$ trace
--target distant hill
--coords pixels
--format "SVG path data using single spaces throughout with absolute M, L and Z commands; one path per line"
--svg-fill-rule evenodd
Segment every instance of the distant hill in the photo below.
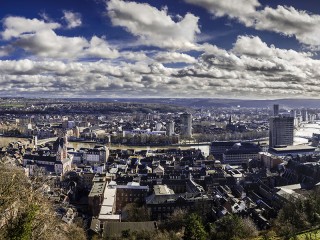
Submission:
M 125 102 L 148 103 L 154 103 L 167 104 L 198 108 L 203 107 L 238 107 L 236 106 L 245 107 L 260 107 L 265 108 L 270 107 L 274 104 L 282 105 L 282 108 L 320 108 L 320 99 L 285 99 L 263 100 L 252 100 L 230 99 L 225 99 L 203 98 L 94 98 L 92 99 L 86 99 L 86 101 L 99 102 Z M 67 99 L 74 101 L 85 100 L 83 99 Z

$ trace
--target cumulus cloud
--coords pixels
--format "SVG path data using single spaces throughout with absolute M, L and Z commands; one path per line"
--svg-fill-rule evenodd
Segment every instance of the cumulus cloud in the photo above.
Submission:
M 29 19 L 22 17 L 11 16 L 6 18 L 3 21 L 3 28 L 5 29 L 1 34 L 2 38 L 5 40 L 11 40 L 9 39 L 20 37 L 25 34 L 35 33 L 41 31 L 51 30 L 56 29 L 61 27 L 62 26 L 58 23 L 50 22 L 46 22 L 42 20 L 34 19 Z
M 82 37 L 69 37 L 61 36 L 57 35 L 54 31 L 50 30 L 37 32 L 36 34 L 24 35 L 14 43 L 14 45 L 24 49 L 24 50 L 33 54 L 34 55 L 44 58 L 72 59 L 81 58 L 117 58 L 119 54 L 118 50 L 110 46 L 107 41 L 102 38 L 96 37 L 98 36 L 93 36 L 90 41 L 89 41 Z
M 254 21 L 253 25 L 256 29 L 261 30 L 267 30 L 276 32 L 281 33 L 288 36 L 295 36 L 298 41 L 304 44 L 312 46 L 320 46 L 320 31 L 319 27 L 320 21 L 320 15 L 311 14 L 304 11 L 299 11 L 292 7 L 283 6 L 279 6 L 275 9 L 268 7 L 264 8 L 262 11 L 258 12 L 257 16 Z
M 42 20 L 34 19 L 28 19 L 21 17 L 8 17 L 3 20 L 4 31 L 1 34 L 4 40 L 11 41 L 10 43 L 0 48 L 0 57 L 7 56 L 13 49 L 18 47 L 35 56 L 43 58 L 53 58 L 70 60 L 80 58 L 104 58 L 106 59 L 119 57 L 119 52 L 114 46 L 110 46 L 105 39 L 94 36 L 90 39 L 90 41 L 83 37 L 69 37 L 57 35 L 54 29 L 61 28 L 60 24 L 52 22 L 46 22 Z M 68 27 L 75 27 L 80 23 L 74 18 L 76 14 L 68 12 L 64 12 L 69 18 Z
M 175 52 L 158 52 L 154 57 L 154 59 L 160 62 L 165 63 L 195 63 L 197 60 L 193 57 L 187 54 Z
M 131 46 L 123 49 L 111 44 L 104 36 L 77 37 L 63 36 L 56 31 L 61 25 L 48 20 L 29 19 L 18 17 L 10 17 L 3 19 L 3 30 L 1 34 L 4 45 L 0 47 L 0 58 L 5 59 L 13 49 L 22 48 L 30 59 L 13 60 L 0 60 L 0 91 L 10 94 L 26 94 L 50 96 L 59 94 L 85 97 L 126 96 L 139 97 L 144 96 L 191 97 L 250 97 L 260 98 L 292 96 L 307 97 L 317 97 L 319 92 L 320 62 L 312 53 L 278 48 L 267 44 L 258 36 L 238 36 L 231 49 L 226 50 L 207 43 L 196 43 L 196 35 L 200 33 L 197 17 L 190 13 L 183 16 L 171 16 L 166 8 L 160 10 L 147 4 L 118 0 L 110 0 L 107 4 L 109 16 L 113 25 L 123 27 L 137 38 L 140 44 L 165 48 L 160 50 L 154 48 L 143 50 Z M 279 6 L 275 9 L 267 7 L 262 9 L 257 0 L 228 0 L 224 1 L 208 0 L 184 0 L 205 7 L 217 17 L 228 16 L 256 29 L 275 31 L 290 36 L 294 36 L 300 41 L 316 47 L 318 30 L 313 26 L 318 20 L 318 16 L 292 8 Z M 167 68 L 165 63 L 185 63 L 176 68 Z M 197 58 L 190 55 L 188 49 L 204 53 Z M 77 23 L 72 25 L 70 20 L 70 27 L 76 27 Z
M 226 0 L 222 1 L 218 0 L 185 0 L 185 2 L 203 7 L 213 14 L 216 17 L 228 16 L 233 19 L 235 19 L 244 24 L 248 27 L 252 27 L 258 30 L 266 30 L 282 34 L 289 37 L 293 36 L 301 43 L 314 48 L 320 48 L 320 32 L 319 28 L 320 20 L 320 15 L 314 14 L 304 11 L 298 10 L 293 7 L 277 5 L 277 8 L 272 8 L 267 6 L 260 10 L 261 4 L 256 0 Z
M 0 57 L 8 56 L 13 50 L 11 46 L 0 46 Z
M 194 48 L 195 35 L 200 32 L 198 25 L 199 18 L 189 12 L 177 22 L 169 15 L 166 8 L 160 10 L 147 4 L 118 0 L 110 0 L 107 4 L 108 15 L 110 18 L 114 26 L 120 26 L 125 28 L 129 32 L 135 36 L 139 37 L 139 39 L 143 44 L 156 46 L 164 48 L 186 49 L 190 49 Z
M 150 60 L 146 53 L 145 53 L 141 51 L 122 51 L 121 53 L 121 57 L 122 57 L 128 60 L 139 61 L 148 61 Z
M 225 51 L 216 51 L 209 53 L 204 53 L 193 67 L 188 67 L 180 70 L 172 76 L 179 78 L 183 82 L 192 80 L 203 84 L 196 87 L 202 91 L 210 88 L 213 94 L 217 94 L 222 93 L 229 96 L 240 97 L 244 94 L 260 98 L 293 96 L 308 97 L 316 96 L 320 88 L 315 86 L 315 82 L 318 82 L 320 61 L 312 58 L 312 54 L 308 52 L 299 52 L 292 50 L 280 49 L 273 46 L 269 46 L 258 37 L 248 36 L 239 36 L 233 47 L 229 52 Z
M 110 47 L 108 43 L 103 39 L 96 36 L 93 36 L 91 39 L 89 48 L 85 50 L 84 55 L 93 56 L 91 57 L 110 58 L 115 58 L 119 57 L 119 53 L 118 50 L 115 49 Z
M 15 42 L 15 46 L 21 47 L 28 52 L 40 57 L 49 58 L 75 58 L 79 56 L 79 55 L 85 47 L 88 47 L 88 43 L 85 38 L 79 37 L 70 37 L 58 36 L 54 31 L 50 30 L 45 30 L 37 32 L 36 34 L 27 34 L 22 36 Z
M 68 11 L 64 10 L 63 13 L 64 14 L 63 18 L 66 22 L 67 23 L 67 27 L 68 29 L 75 28 L 81 26 L 82 23 L 81 16 L 79 13 L 71 12 L 73 11 Z
M 224 1 L 216 0 L 185 0 L 185 2 L 192 4 L 197 5 L 206 9 L 216 16 L 218 17 L 227 16 L 231 17 L 232 18 L 236 18 L 243 22 L 247 22 L 247 18 L 250 17 L 256 13 L 256 8 L 260 6 L 260 3 L 256 0 L 222 0 Z
M 237 39 L 236 43 L 234 44 L 233 51 L 239 54 L 243 54 L 248 55 L 260 57 L 271 57 L 273 53 L 272 48 L 273 47 L 269 48 L 267 44 L 260 39 L 259 37 L 255 36 L 251 37 L 247 36 L 239 36 Z
M 239 36 L 231 50 L 227 51 L 214 46 L 208 47 L 211 51 L 203 54 L 194 62 L 187 66 L 176 68 L 165 67 L 161 62 L 140 61 L 133 63 L 113 59 L 94 61 L 77 61 L 65 62 L 60 60 L 50 61 L 46 60 L 42 61 L 28 60 L 0 60 L 0 91 L 5 91 L 9 94 L 15 92 L 26 94 L 30 92 L 37 95 L 54 93 L 69 94 L 73 96 L 130 96 L 137 97 L 141 96 L 196 97 L 241 97 L 262 98 L 294 96 L 305 97 L 317 97 L 320 90 L 318 83 L 320 75 L 320 60 L 314 59 L 312 53 L 277 48 L 276 46 L 269 46 L 258 37 L 254 36 Z M 170 60 L 175 54 L 171 52 L 161 53 Z M 247 46 L 257 46 L 249 48 Z

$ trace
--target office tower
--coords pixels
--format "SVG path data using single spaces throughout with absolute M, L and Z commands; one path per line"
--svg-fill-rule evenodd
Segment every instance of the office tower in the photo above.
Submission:
M 184 113 L 180 115 L 181 125 L 181 136 L 186 137 L 192 137 L 192 115 L 188 113 Z
M 269 129 L 269 146 L 270 148 L 274 147 L 278 145 L 293 145 L 294 131 L 294 118 L 292 117 L 284 117 L 286 116 L 281 117 L 277 116 L 279 117 L 274 117 L 270 118 L 269 123 L 270 124 Z
M 167 121 L 166 128 L 166 134 L 167 136 L 171 136 L 174 135 L 174 123 L 173 121 L 169 121 L 168 123 Z
M 308 120 L 308 111 L 306 109 L 302 109 L 301 114 L 302 117 L 302 121 L 307 122 L 308 122 L 309 118 Z
M 274 104 L 273 107 L 273 116 L 278 116 L 279 114 L 279 105 L 278 104 Z
M 156 124 L 156 131 L 160 131 L 162 127 L 162 123 L 158 122 Z
M 291 110 L 290 112 L 290 116 L 294 118 L 296 118 L 297 117 L 296 110 Z
M 294 126 L 298 126 L 299 122 L 299 117 L 298 119 L 296 110 L 291 110 L 290 112 L 290 116 L 294 118 Z
M 73 129 L 73 136 L 76 138 L 80 138 L 80 132 L 79 127 L 75 126 Z

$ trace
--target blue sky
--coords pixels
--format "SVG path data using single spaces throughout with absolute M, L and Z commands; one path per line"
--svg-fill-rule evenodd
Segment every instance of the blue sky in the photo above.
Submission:
M 0 2 L 0 96 L 55 97 L 194 97 L 221 98 L 263 99 L 282 98 L 319 98 L 320 64 L 319 56 L 320 44 L 320 1 L 238 0 L 138 0 L 134 1 L 116 0 L 52 0 L 6 1 Z

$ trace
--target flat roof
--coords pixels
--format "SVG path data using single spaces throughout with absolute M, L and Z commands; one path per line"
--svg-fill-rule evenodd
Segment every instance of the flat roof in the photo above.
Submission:
M 113 207 L 111 206 L 101 206 L 100 215 L 112 215 L 113 211 Z
M 100 214 L 98 218 L 100 220 L 120 220 L 120 215 L 116 214 L 110 214 L 112 215 L 108 214 Z
M 104 182 L 95 182 L 92 187 L 91 192 L 90 190 L 89 196 L 91 196 L 102 195 L 105 188 L 106 183 Z
M 117 185 L 116 187 L 119 189 L 142 189 L 149 190 L 149 187 L 147 186 L 140 186 L 140 184 L 135 182 L 130 182 L 126 185 Z
M 154 191 L 155 195 L 169 195 L 174 194 L 174 191 L 171 189 L 166 186 L 168 185 L 154 185 Z
M 276 152 L 280 152 L 295 151 L 314 151 L 317 149 L 314 147 L 303 145 L 291 145 L 293 146 L 277 147 L 271 148 L 269 149 Z
M 116 190 L 115 188 L 110 188 L 106 187 L 104 191 L 104 199 L 102 205 L 105 205 L 112 206 L 115 200 Z

